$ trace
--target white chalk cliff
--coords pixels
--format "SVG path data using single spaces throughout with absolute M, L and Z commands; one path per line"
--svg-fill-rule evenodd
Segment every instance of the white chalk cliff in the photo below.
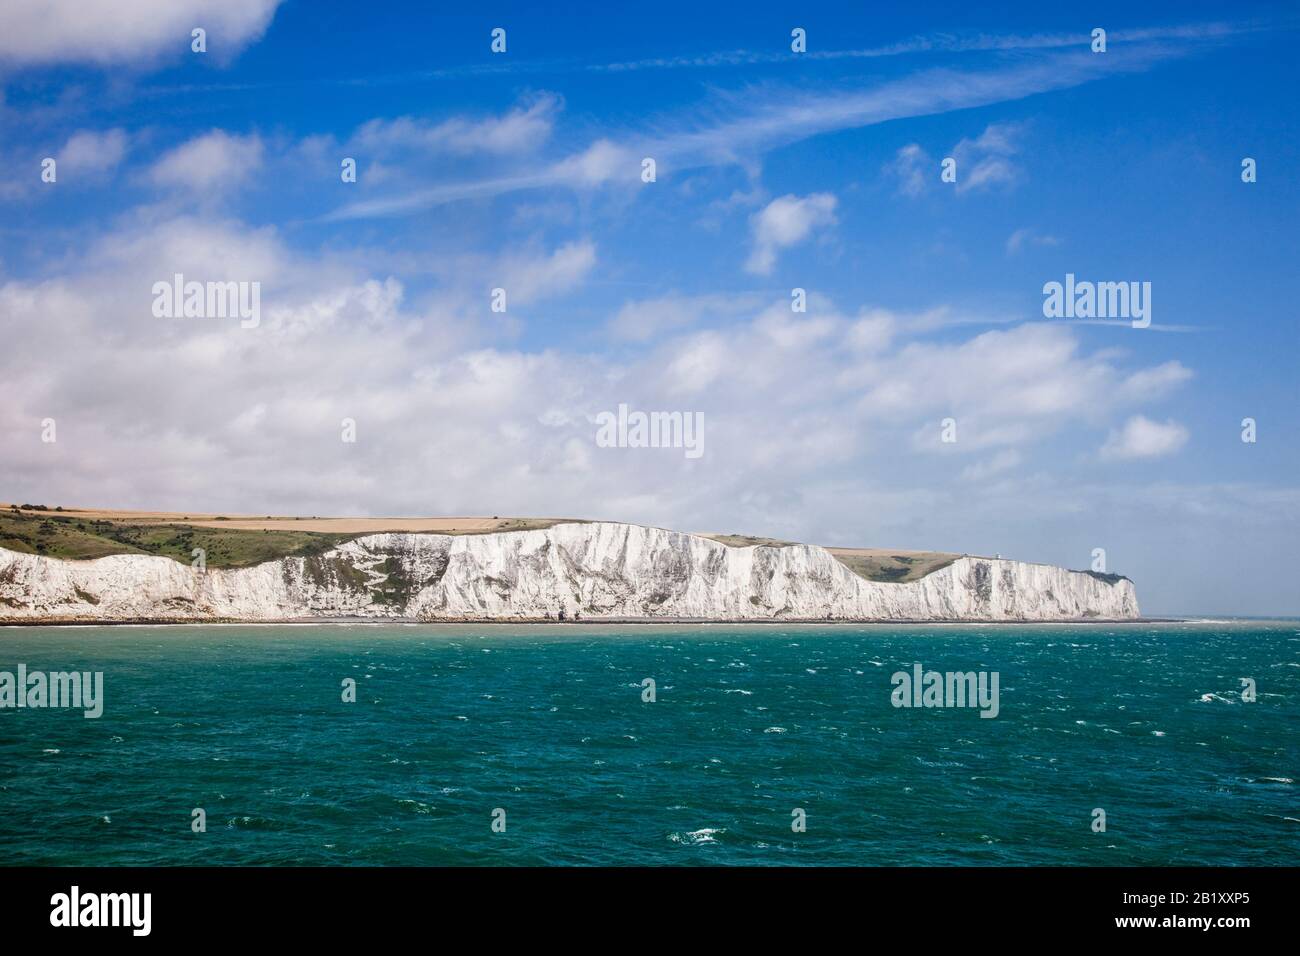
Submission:
M 546 529 L 466 535 L 384 533 L 356 538 L 316 557 L 290 557 L 247 568 L 198 570 L 164 556 L 118 555 L 80 562 L 0 550 L 0 621 L 244 620 L 275 621 L 342 617 L 427 620 L 538 620 L 564 612 L 567 619 L 842 620 L 1016 620 L 1127 619 L 1139 614 L 1134 588 L 1130 580 L 1002 559 L 963 557 L 913 582 L 872 582 L 857 575 L 822 547 L 806 545 L 734 547 L 697 535 L 617 523 L 562 523 Z

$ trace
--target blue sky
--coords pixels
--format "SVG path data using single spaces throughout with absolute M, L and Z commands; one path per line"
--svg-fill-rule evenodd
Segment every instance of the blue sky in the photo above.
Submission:
M 1293 564 L 1300 521 L 1296 370 L 1297 228 L 1296 17 L 1285 5 L 1093 5 L 1070 12 L 921 6 L 883 12 L 852 5 L 663 5 L 617 13 L 592 3 L 541 15 L 520 4 L 462 16 L 422 5 L 132 0 L 115 16 L 67 3 L 0 2 L 11 28 L 0 42 L 0 318 L 9 347 L 0 352 L 0 497 L 85 505 L 263 513 L 576 515 L 839 544 L 970 551 L 1083 567 L 1104 547 L 1109 569 L 1133 576 L 1146 613 L 1300 614 Z M 1151 282 L 1152 328 L 1044 318 L 1042 286 L 1069 273 L 1086 280 Z M 196 280 L 260 282 L 263 319 L 255 330 L 218 318 L 165 321 L 151 315 L 151 285 L 178 272 Z M 596 447 L 594 416 L 619 406 L 704 413 L 707 451 Z M 207 53 L 190 52 L 192 27 L 207 29 Z M 341 418 L 357 421 L 357 443 L 339 441 Z M 1242 157 L 1258 161 L 1258 182 L 1241 182 Z M 807 30 L 807 53 L 790 52 L 792 28 Z M 792 288 L 807 289 L 807 313 L 790 311 Z M 957 183 L 940 182 L 943 158 L 957 159 Z M 1106 53 L 1089 50 L 1092 28 L 1107 29 Z M 490 290 L 507 289 L 507 312 L 491 311 Z M 340 181 L 342 158 L 357 160 L 357 182 Z M 506 53 L 490 52 L 492 28 L 506 29 Z M 1241 442 L 1244 417 L 1257 419 L 1258 441 Z M 43 158 L 57 160 L 57 182 L 41 182 Z M 643 158 L 656 159 L 656 182 L 641 182 Z M 957 421 L 957 442 L 939 440 L 947 417 Z M 57 442 L 41 441 L 44 419 L 57 421 Z

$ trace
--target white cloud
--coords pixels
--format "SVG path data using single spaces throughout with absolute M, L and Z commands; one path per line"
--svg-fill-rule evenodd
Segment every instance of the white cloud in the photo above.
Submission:
M 4 27 L 0 32 L 0 62 L 28 65 L 67 63 L 120 64 L 168 56 L 173 59 L 190 54 L 191 30 L 197 26 L 207 30 L 209 55 L 219 60 L 227 58 L 263 35 L 281 0 L 116 0 L 110 3 L 81 0 L 7 0 L 0 7 Z
M 816 193 L 803 197 L 790 194 L 775 199 L 750 219 L 754 247 L 745 268 L 752 273 L 763 275 L 770 274 L 775 264 L 777 252 L 806 240 L 815 229 L 833 225 L 836 221 L 834 213 L 837 203 L 836 197 L 828 193 Z
M 127 150 L 128 137 L 124 130 L 115 128 L 99 132 L 86 130 L 77 132 L 70 137 L 56 156 L 61 181 L 67 181 L 62 178 L 66 173 L 77 179 L 95 178 L 113 170 L 120 164 Z
M 577 186 L 588 187 L 597 186 L 613 180 L 621 179 L 627 182 L 638 181 L 641 172 L 640 159 L 631 150 L 606 139 L 600 139 L 583 151 L 567 158 L 556 165 L 548 175 L 549 179 Z
M 1172 420 L 1160 423 L 1138 415 L 1130 418 L 1120 430 L 1112 430 L 1100 453 L 1103 459 L 1133 459 L 1158 457 L 1174 453 L 1183 447 L 1189 436 L 1188 429 Z
M 1191 376 L 1178 362 L 1167 363 L 1162 373 L 1147 369 L 1126 373 L 1115 366 L 1107 353 L 1081 354 L 1078 340 L 1060 325 L 1030 323 L 1002 330 L 988 331 L 962 342 L 913 341 L 900 349 L 887 363 L 872 363 L 857 404 L 865 416 L 920 420 L 912 433 L 912 444 L 917 451 L 968 454 L 992 447 L 1028 444 L 1054 434 L 1068 421 L 1104 422 L 1115 410 L 1163 395 Z M 940 446 L 936 422 L 949 415 L 958 421 L 959 442 Z
M 262 166 L 264 145 L 256 133 L 245 136 L 230 134 L 220 130 L 213 130 L 188 141 L 166 153 L 150 169 L 150 178 L 158 185 L 215 193 L 236 186 Z

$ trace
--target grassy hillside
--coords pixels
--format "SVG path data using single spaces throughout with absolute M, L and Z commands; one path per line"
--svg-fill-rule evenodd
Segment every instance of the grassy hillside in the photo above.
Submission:
M 701 535 L 729 546 L 739 548 L 761 546 L 778 548 L 796 545 L 800 543 L 771 538 L 737 534 L 707 534 Z
M 476 534 L 539 529 L 574 520 L 521 518 L 371 519 L 222 516 L 100 511 L 27 505 L 0 505 L 0 548 L 61 559 L 84 560 L 116 554 L 144 554 L 164 556 L 189 565 L 195 548 L 203 548 L 209 568 L 245 567 L 290 556 L 317 556 L 350 539 L 382 531 L 418 533 L 424 531 L 448 534 Z M 862 578 L 884 582 L 908 582 L 950 564 L 958 555 L 945 553 L 833 548 L 830 553 Z M 731 547 L 785 547 L 795 542 L 736 534 L 707 535 Z
M 919 579 L 954 562 L 960 555 L 952 553 L 932 552 L 893 551 L 885 549 L 852 549 L 830 548 L 831 554 L 861 577 L 871 581 L 904 583 Z
M 952 553 L 858 548 L 828 548 L 831 554 L 856 574 L 870 581 L 903 583 L 916 580 L 955 561 L 960 556 Z M 778 539 L 737 534 L 708 534 L 704 536 L 732 547 L 787 547 L 797 543 Z
M 0 511 L 0 546 L 10 550 L 63 559 L 91 559 L 114 554 L 145 554 L 166 556 L 188 565 L 192 561 L 194 548 L 203 548 L 209 567 L 245 567 L 290 555 L 301 556 L 319 554 L 357 535 L 296 531 L 256 531 L 189 526 L 176 523 L 138 523 L 79 518 L 53 511 L 13 511 Z
M 117 554 L 145 554 L 165 556 L 189 565 L 195 548 L 204 548 L 208 567 L 222 568 L 245 567 L 285 557 L 319 555 L 347 540 L 384 531 L 407 533 L 423 531 L 460 535 L 541 529 L 571 520 L 498 517 L 475 519 L 349 519 L 200 515 L 186 516 L 147 512 L 111 512 L 27 504 L 0 505 L 0 548 L 61 559 L 86 560 Z

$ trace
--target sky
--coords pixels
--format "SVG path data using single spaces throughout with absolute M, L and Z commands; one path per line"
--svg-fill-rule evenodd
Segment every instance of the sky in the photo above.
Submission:
M 1038 5 L 670 4 L 481 5 L 462 15 L 417 2 L 367 5 L 276 0 L 0 0 L 0 501 L 248 514 L 573 516 L 848 546 L 954 551 L 1089 568 L 1102 548 L 1106 570 L 1133 577 L 1144 614 L 1300 615 L 1295 559 L 1300 531 L 1297 116 L 1299 14 L 1284 4 L 1098 4 L 1055 12 Z M 1149 321 L 1046 316 L 1044 286 L 1067 278 L 1149 288 Z M 619 407 L 702 416 L 702 448 L 605 447 L 597 418 Z M 157 284 L 184 281 L 257 284 L 257 322 L 230 315 L 159 316 Z

